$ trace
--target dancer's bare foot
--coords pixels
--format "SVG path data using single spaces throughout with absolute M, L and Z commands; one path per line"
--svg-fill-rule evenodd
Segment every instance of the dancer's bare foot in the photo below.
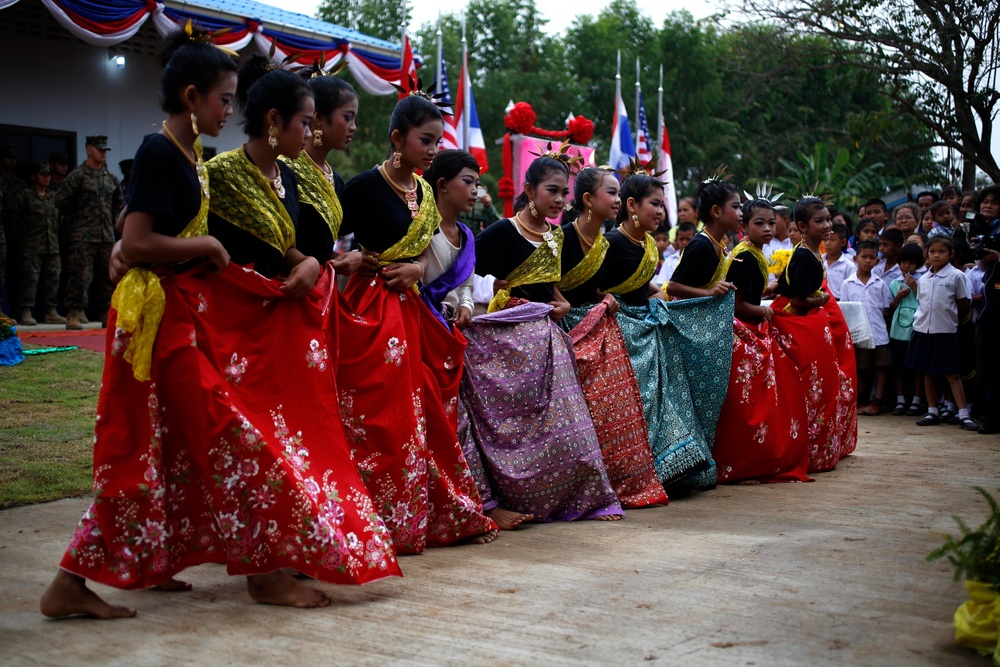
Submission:
M 594 520 L 603 521 L 618 521 L 622 519 L 622 515 L 602 515 L 600 516 L 593 517 Z
M 86 580 L 60 569 L 40 601 L 40 610 L 43 615 L 54 618 L 58 618 L 75 615 L 86 615 L 101 619 L 109 619 L 133 617 L 137 614 L 135 609 L 111 605 L 106 602 L 86 586 Z
M 745 480 L 742 480 L 736 483 L 739 485 L 759 485 L 762 483 L 758 480 L 754 479 L 749 479 Z
M 499 530 L 493 529 L 469 538 L 465 541 L 470 544 L 487 544 L 492 542 L 499 536 Z
M 167 580 L 156 585 L 154 588 L 161 591 L 168 592 L 184 592 L 192 590 L 192 584 L 184 581 L 173 578 Z
M 293 578 L 279 571 L 275 571 L 268 574 L 247 576 L 248 591 L 252 599 L 258 603 L 301 608 L 315 608 L 328 606 L 332 600 L 323 592 L 309 588 Z
M 487 514 L 497 525 L 500 530 L 515 530 L 522 522 L 531 521 L 535 518 L 533 514 L 524 514 L 507 510 L 497 507 L 487 512 Z

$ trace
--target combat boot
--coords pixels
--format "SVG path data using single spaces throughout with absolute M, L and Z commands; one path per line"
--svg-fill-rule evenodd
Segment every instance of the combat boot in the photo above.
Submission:
M 57 310 L 54 308 L 50 308 L 46 314 L 43 320 L 44 324 L 66 324 L 67 320 L 66 318 L 58 314 Z
M 85 324 L 89 323 L 89 319 L 87 318 L 85 309 L 78 309 L 78 320 L 81 324 Z
M 33 317 L 30 308 L 23 308 L 20 315 L 18 319 L 18 323 L 23 326 L 33 326 L 37 325 L 37 321 Z
M 66 318 L 66 330 L 81 330 L 84 328 L 79 316 L 82 315 L 82 309 L 70 309 Z

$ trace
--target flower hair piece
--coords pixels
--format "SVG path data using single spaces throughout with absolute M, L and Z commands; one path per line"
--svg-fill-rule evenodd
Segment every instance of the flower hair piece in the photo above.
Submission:
M 231 28 L 221 29 L 213 32 L 205 30 L 196 30 L 193 23 L 193 20 L 189 18 L 185 25 L 184 30 L 190 42 L 202 42 L 213 46 L 234 59 L 239 59 L 239 54 L 235 51 L 227 47 L 216 44 L 213 39 L 231 32 Z
M 819 190 L 819 183 L 815 182 L 810 192 L 802 192 L 801 198 L 811 198 L 818 199 L 828 206 L 832 202 L 832 198 L 829 193 Z
M 544 157 L 553 159 L 562 163 L 571 174 L 580 168 L 585 160 L 582 156 L 569 156 L 568 151 L 570 144 L 569 139 L 564 139 L 557 149 L 553 149 L 552 143 L 548 141 L 546 150 L 539 153 L 531 152 L 531 154 L 539 158 Z
M 422 88 L 423 84 L 419 76 L 415 79 L 408 74 L 407 79 L 408 87 L 395 84 L 390 84 L 400 93 L 409 96 L 416 96 L 426 99 L 439 108 L 442 114 L 447 115 L 452 115 L 450 111 L 446 111 L 451 105 L 444 101 L 445 93 L 433 93 L 434 84 L 431 84 L 426 90 Z
M 733 175 L 726 173 L 727 165 L 723 164 L 716 168 L 716 169 L 712 175 L 702 181 L 702 184 L 707 184 L 711 182 L 726 182 L 730 180 Z
M 648 162 L 643 163 L 635 157 L 630 156 L 628 164 L 624 167 L 613 171 L 619 175 L 623 181 L 627 178 L 634 175 L 646 175 L 658 180 L 667 170 L 656 172 L 654 169 L 657 159 L 654 154 Z
M 748 201 L 763 200 L 773 204 L 777 203 L 784 194 L 784 192 L 779 193 L 776 195 L 771 196 L 772 188 L 770 184 L 763 182 L 758 182 L 756 186 L 756 196 L 751 196 L 751 194 L 745 190 L 742 191 Z
M 324 51 L 313 61 L 312 65 L 303 65 L 296 68 L 292 68 L 292 71 L 300 75 L 307 80 L 317 77 L 324 76 L 335 76 L 348 65 L 346 60 L 342 60 L 329 71 L 326 71 L 326 51 Z

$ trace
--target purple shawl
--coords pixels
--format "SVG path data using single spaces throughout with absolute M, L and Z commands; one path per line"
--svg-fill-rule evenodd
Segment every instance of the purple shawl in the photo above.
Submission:
M 470 229 L 462 224 L 457 224 L 458 228 L 464 235 L 463 241 L 460 252 L 454 263 L 440 276 L 429 284 L 420 286 L 420 294 L 422 299 L 437 319 L 447 328 L 451 331 L 451 325 L 445 318 L 440 309 L 442 303 L 447 294 L 462 284 L 473 272 L 475 265 L 475 251 L 474 238 Z

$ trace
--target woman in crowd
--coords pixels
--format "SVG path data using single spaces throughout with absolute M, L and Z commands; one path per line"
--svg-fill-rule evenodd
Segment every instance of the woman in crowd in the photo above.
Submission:
M 501 529 L 512 529 L 528 519 L 538 521 L 621 518 L 622 511 L 607 476 L 594 427 L 578 382 L 570 341 L 555 322 L 567 314 L 569 305 L 555 285 L 561 275 L 560 255 L 563 243 L 563 231 L 546 220 L 560 217 L 568 190 L 568 172 L 565 154 L 550 152 L 532 162 L 527 170 L 523 196 L 527 205 L 512 218 L 496 221 L 479 235 L 476 242 L 476 273 L 496 277 L 496 293 L 487 315 L 478 317 L 465 332 L 469 343 L 461 396 L 469 421 L 463 445 L 485 504 Z

